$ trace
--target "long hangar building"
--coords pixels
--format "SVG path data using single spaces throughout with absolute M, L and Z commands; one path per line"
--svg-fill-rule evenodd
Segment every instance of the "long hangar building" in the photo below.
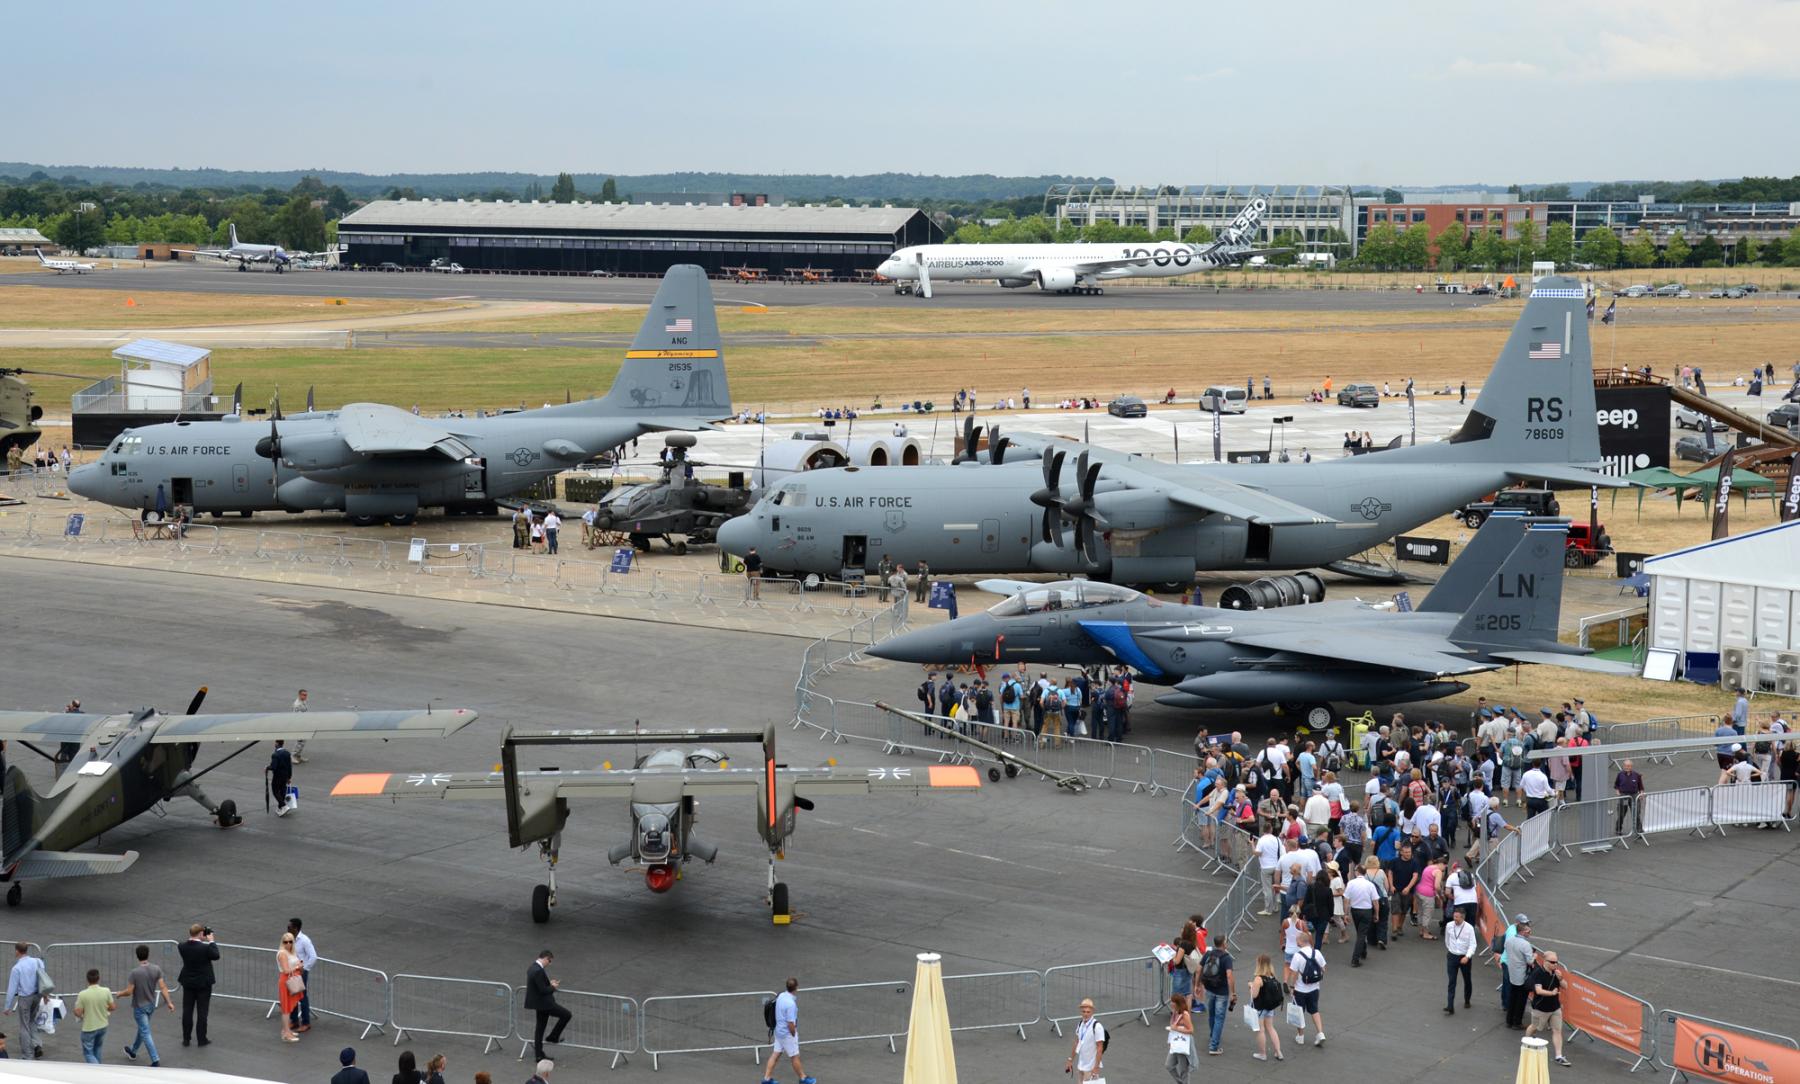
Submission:
M 806 205 L 572 203 L 401 199 L 372 201 L 343 218 L 338 227 L 344 265 L 374 266 L 386 262 L 421 268 L 440 257 L 471 270 L 578 273 L 660 274 L 677 263 L 699 264 L 710 274 L 729 274 L 727 269 L 752 268 L 778 278 L 805 268 L 841 278 L 867 277 L 895 248 L 944 241 L 944 232 L 916 208 Z

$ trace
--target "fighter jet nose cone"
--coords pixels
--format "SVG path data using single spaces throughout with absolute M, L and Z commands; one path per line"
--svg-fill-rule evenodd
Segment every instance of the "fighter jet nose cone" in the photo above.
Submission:
M 938 629 L 928 628 L 902 634 L 868 648 L 865 653 L 884 660 L 927 665 L 941 663 L 951 657 L 945 638 Z

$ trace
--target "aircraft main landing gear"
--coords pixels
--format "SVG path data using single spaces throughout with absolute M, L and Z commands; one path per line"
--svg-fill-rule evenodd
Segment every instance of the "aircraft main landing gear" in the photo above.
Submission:
M 22 884 L 18 883 L 14 883 L 8 890 L 6 897 L 7 906 L 17 908 L 22 902 Z
M 791 913 L 788 886 L 776 879 L 775 864 L 778 852 L 772 850 L 769 859 L 769 890 L 768 901 L 771 907 L 772 921 L 774 925 L 786 925 L 791 923 Z
M 555 906 L 555 870 L 560 850 L 560 831 L 539 844 L 540 854 L 548 864 L 547 883 L 534 886 L 531 901 L 531 916 L 534 923 L 543 925 L 549 921 L 551 908 Z
M 548 884 L 540 884 L 533 887 L 531 905 L 531 917 L 536 924 L 545 924 L 549 921 L 552 893 Z

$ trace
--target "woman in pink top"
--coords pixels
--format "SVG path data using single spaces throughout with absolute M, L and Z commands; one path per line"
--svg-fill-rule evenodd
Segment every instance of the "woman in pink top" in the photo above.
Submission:
M 1569 739 L 1560 737 L 1556 741 L 1556 747 L 1559 752 L 1547 758 L 1547 770 L 1552 786 L 1556 805 L 1562 804 L 1563 795 L 1571 775 L 1571 766 L 1570 759 L 1566 753 Z
M 1416 888 L 1415 897 L 1420 912 L 1417 917 L 1422 939 L 1427 940 L 1438 939 L 1430 932 L 1434 927 L 1434 907 L 1438 902 L 1439 893 L 1443 886 L 1447 860 L 1441 857 L 1425 865 Z

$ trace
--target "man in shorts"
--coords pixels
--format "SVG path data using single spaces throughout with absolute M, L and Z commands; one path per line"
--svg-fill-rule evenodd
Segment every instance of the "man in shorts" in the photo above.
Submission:
M 775 998 L 775 1023 L 771 1041 L 771 1053 L 765 1064 L 763 1084 L 774 1084 L 773 1074 L 778 1060 L 785 1056 L 790 1062 L 801 1084 L 816 1084 L 815 1079 L 805 1073 L 800 1059 L 797 1032 L 797 978 L 790 977 L 786 981 L 784 991 Z
M 1531 1037 L 1541 1030 L 1548 1030 L 1556 1064 L 1564 1066 L 1572 1065 L 1563 1054 L 1563 1016 L 1560 1004 L 1560 988 L 1562 984 L 1557 953 L 1549 952 L 1544 955 L 1542 965 L 1534 968 L 1531 981 L 1529 1023 L 1526 1029 L 1527 1038 Z

